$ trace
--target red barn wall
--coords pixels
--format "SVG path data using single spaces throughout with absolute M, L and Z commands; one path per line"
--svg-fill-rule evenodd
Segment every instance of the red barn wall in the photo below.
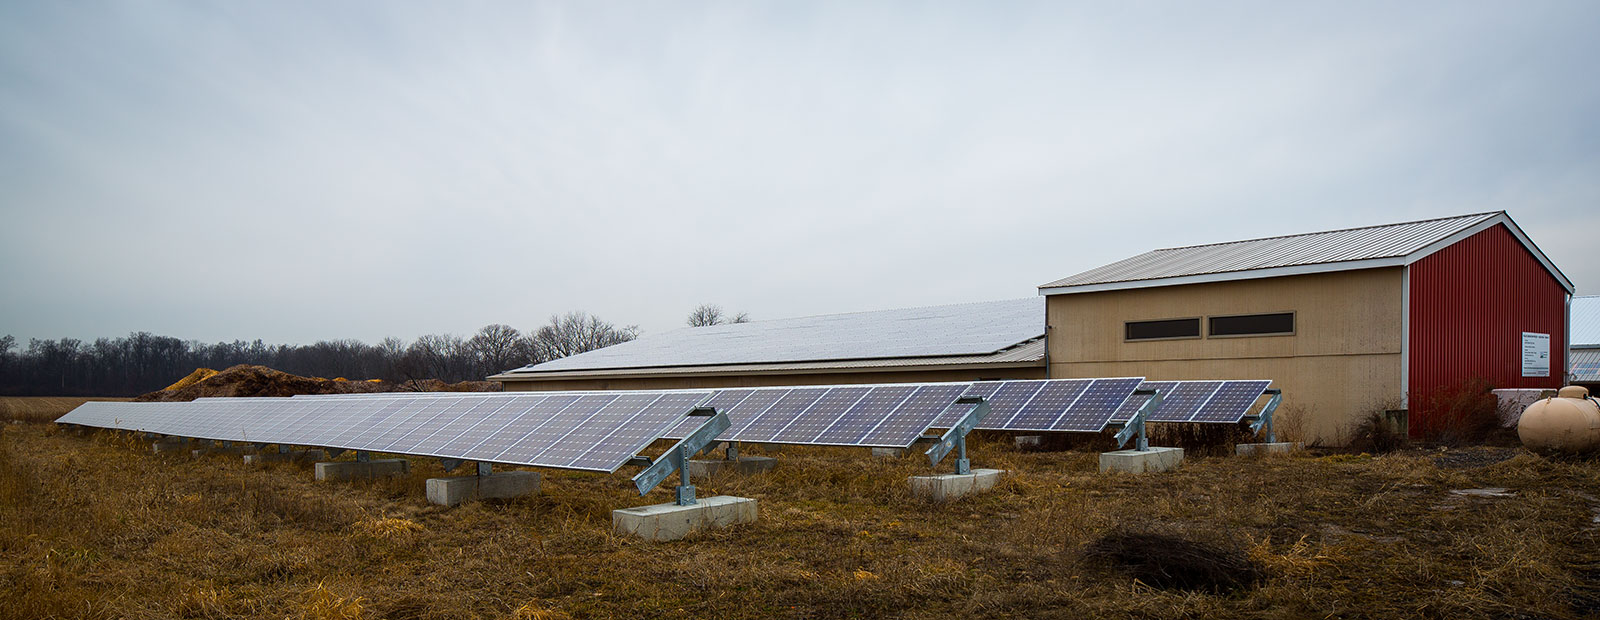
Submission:
M 1486 380 L 1493 388 L 1559 388 L 1566 373 L 1565 289 L 1504 225 L 1496 225 L 1409 265 L 1409 339 L 1408 402 L 1411 436 L 1426 437 L 1446 423 L 1436 403 L 1475 378 Z M 1550 334 L 1551 360 L 1549 378 L 1521 377 L 1522 331 Z

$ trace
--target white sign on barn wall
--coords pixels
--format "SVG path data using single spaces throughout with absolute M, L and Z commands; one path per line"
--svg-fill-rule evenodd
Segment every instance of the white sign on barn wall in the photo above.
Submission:
M 1522 332 L 1522 369 L 1521 376 L 1526 377 L 1550 377 L 1550 335 L 1544 333 Z

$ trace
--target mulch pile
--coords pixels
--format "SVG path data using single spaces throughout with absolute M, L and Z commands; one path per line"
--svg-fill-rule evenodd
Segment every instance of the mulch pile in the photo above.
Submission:
M 237 365 L 219 372 L 198 370 L 188 378 L 168 388 L 138 396 L 132 400 L 139 402 L 167 402 L 190 401 L 204 397 L 256 397 L 261 396 L 282 397 L 305 394 L 333 394 L 416 391 L 439 392 L 481 392 L 500 391 L 500 384 L 484 381 L 467 381 L 451 384 L 435 379 L 394 383 L 380 380 L 356 381 L 298 376 L 258 365 Z M 198 380 L 188 380 L 199 376 L 205 377 Z

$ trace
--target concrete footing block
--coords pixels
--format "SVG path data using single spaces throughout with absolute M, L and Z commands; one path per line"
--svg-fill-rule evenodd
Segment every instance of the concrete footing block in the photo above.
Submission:
M 541 476 L 538 472 L 522 471 L 509 471 L 483 476 L 478 475 L 429 479 L 425 482 L 427 499 L 430 503 L 445 506 L 453 506 L 479 499 L 507 499 L 539 494 L 541 486 Z
M 359 461 L 320 462 L 315 464 L 315 479 L 319 481 L 341 481 L 376 478 L 386 476 L 401 476 L 409 473 L 409 461 L 405 459 L 377 459 L 363 462 Z
M 1183 449 L 1168 447 L 1151 447 L 1144 451 L 1134 450 L 1122 450 L 1100 454 L 1100 473 L 1118 471 L 1134 473 L 1159 472 L 1175 469 L 1183 460 Z
M 903 457 L 906 451 L 899 448 L 884 448 L 876 447 L 871 449 L 871 455 L 876 458 L 880 458 L 897 459 Z
M 186 451 L 190 449 L 190 445 L 187 441 L 179 440 L 154 441 L 151 445 L 153 453 L 160 454 L 167 454 Z
M 200 457 L 210 455 L 237 456 L 244 455 L 253 455 L 257 453 L 256 449 L 252 446 L 211 446 L 194 449 L 190 452 L 193 457 Z
M 737 474 L 748 475 L 763 473 L 773 470 L 778 462 L 776 458 L 757 456 L 740 456 L 737 461 L 690 459 L 689 464 L 689 473 L 692 478 L 708 477 L 713 476 L 723 471 L 730 471 Z
M 996 469 L 974 469 L 968 474 L 953 474 L 913 476 L 908 479 L 913 496 L 934 501 L 950 501 L 967 495 L 984 491 L 994 487 L 1004 470 Z
M 1276 442 L 1268 443 L 1236 444 L 1236 456 L 1261 456 L 1289 454 L 1303 449 L 1303 443 L 1297 442 Z
M 243 455 L 243 460 L 246 465 L 259 465 L 269 463 L 292 462 L 296 463 L 313 462 L 327 457 L 325 451 L 318 449 L 284 452 L 272 452 L 249 454 Z
M 1019 450 L 1026 450 L 1037 449 L 1042 446 L 1044 437 L 1039 435 L 1022 435 L 1013 437 L 1015 448 Z
M 720 528 L 743 523 L 749 523 L 757 520 L 757 499 L 728 496 L 715 496 L 700 499 L 693 505 L 660 504 L 612 511 L 613 529 L 619 533 L 636 535 L 650 541 L 667 541 L 681 539 L 694 530 Z

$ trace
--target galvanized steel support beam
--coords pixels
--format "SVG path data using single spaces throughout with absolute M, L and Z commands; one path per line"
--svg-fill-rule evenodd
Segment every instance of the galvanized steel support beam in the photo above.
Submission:
M 930 458 L 930 466 L 934 466 L 953 450 L 958 452 L 958 457 L 955 463 L 955 474 L 971 474 L 970 462 L 966 450 L 966 436 L 972 430 L 987 416 L 991 408 L 987 400 L 980 396 L 959 398 L 953 406 L 972 405 L 971 409 L 934 444 L 924 453 Z
M 667 479 L 676 471 L 681 474 L 681 481 L 675 492 L 675 504 L 680 505 L 695 505 L 694 487 L 690 484 L 688 462 L 689 458 L 714 442 L 719 434 L 731 426 L 726 414 L 705 406 L 697 406 L 689 412 L 689 416 L 709 418 L 702 425 L 672 447 L 632 479 L 641 496 L 646 494 Z

